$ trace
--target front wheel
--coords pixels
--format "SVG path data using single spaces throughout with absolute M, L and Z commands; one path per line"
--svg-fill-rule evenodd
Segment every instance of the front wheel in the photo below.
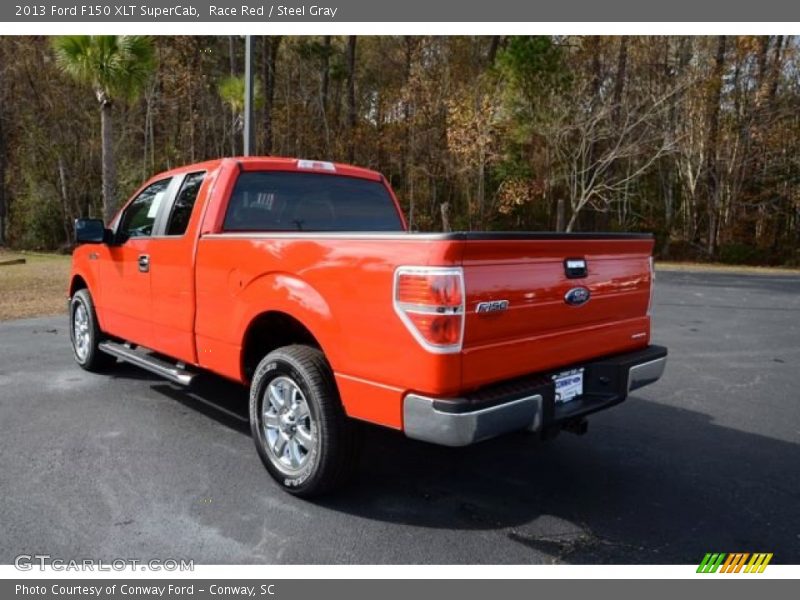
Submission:
M 307 346 L 293 345 L 277 349 L 266 356 L 258 365 L 251 384 L 250 401 L 250 419 L 252 434 L 260 457 L 273 478 L 287 491 L 298 496 L 311 497 L 330 492 L 346 483 L 355 471 L 358 463 L 359 434 L 357 425 L 344 414 L 331 370 L 321 351 Z
M 116 362 L 115 358 L 99 350 L 98 345 L 102 339 L 91 295 L 87 289 L 80 289 L 70 299 L 70 337 L 76 362 L 84 369 L 90 371 L 100 371 L 109 367 Z

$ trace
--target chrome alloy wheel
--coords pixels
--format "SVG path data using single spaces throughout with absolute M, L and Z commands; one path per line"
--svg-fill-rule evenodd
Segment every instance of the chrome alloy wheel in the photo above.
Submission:
M 318 442 L 316 425 L 313 421 L 307 400 L 297 384 L 290 377 L 280 376 L 269 382 L 266 388 L 262 404 L 262 420 L 267 450 L 273 463 L 276 467 L 288 473 L 294 473 L 304 468 L 315 452 Z
M 88 311 L 83 303 L 77 303 L 73 315 L 73 334 L 75 353 L 80 361 L 85 360 L 89 351 L 91 339 L 90 328 L 89 324 Z

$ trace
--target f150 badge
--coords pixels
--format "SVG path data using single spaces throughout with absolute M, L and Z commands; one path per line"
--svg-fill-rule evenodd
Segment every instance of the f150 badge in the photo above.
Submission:
M 508 300 L 493 300 L 495 301 L 482 302 L 478 303 L 476 309 L 476 313 L 487 313 L 494 312 L 503 311 L 507 309 L 509 304 Z
M 564 299 L 566 303 L 574 306 L 578 306 L 586 303 L 590 298 L 590 291 L 584 287 L 576 287 L 571 289 L 565 294 Z

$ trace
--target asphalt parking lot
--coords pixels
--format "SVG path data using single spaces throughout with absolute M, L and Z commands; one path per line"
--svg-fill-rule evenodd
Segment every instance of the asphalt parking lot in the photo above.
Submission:
M 411 441 L 394 432 L 369 428 L 358 483 L 339 496 L 312 503 L 288 496 L 274 485 L 259 461 L 248 432 L 245 390 L 212 377 L 193 395 L 133 367 L 120 365 L 109 375 L 88 374 L 73 364 L 64 317 L 0 322 L 0 563 L 10 564 L 17 554 L 47 553 L 59 558 L 182 558 L 209 563 L 697 563 L 707 551 L 774 552 L 774 563 L 800 562 L 800 277 L 676 272 L 658 272 L 653 341 L 670 347 L 666 376 L 609 411 L 593 416 L 586 436 L 563 435 L 545 444 L 520 434 L 465 449 L 448 449 Z

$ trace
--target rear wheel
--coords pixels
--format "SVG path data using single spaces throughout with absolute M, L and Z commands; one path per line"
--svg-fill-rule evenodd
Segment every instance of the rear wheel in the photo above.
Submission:
M 277 349 L 268 355 L 259 363 L 251 384 L 250 403 L 250 415 L 251 429 L 258 453 L 273 478 L 287 491 L 298 496 L 310 497 L 330 492 L 348 482 L 358 466 L 359 434 L 357 425 L 344 414 L 332 373 L 324 356 L 319 350 L 307 346 L 293 345 Z
M 98 344 L 102 339 L 91 295 L 87 289 L 80 289 L 72 297 L 70 303 L 70 337 L 76 362 L 84 369 L 90 371 L 101 371 L 115 364 L 116 359 L 98 349 Z

